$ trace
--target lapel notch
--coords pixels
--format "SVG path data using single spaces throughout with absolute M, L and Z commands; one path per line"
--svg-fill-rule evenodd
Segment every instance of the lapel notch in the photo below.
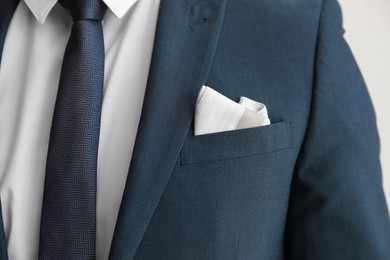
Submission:
M 133 258 L 157 206 L 173 169 L 193 119 L 198 92 L 202 85 L 206 83 L 214 56 L 223 22 L 226 0 L 161 0 L 160 10 L 157 27 L 151 66 L 145 96 L 143 108 L 132 159 L 112 244 L 109 259 L 113 260 Z

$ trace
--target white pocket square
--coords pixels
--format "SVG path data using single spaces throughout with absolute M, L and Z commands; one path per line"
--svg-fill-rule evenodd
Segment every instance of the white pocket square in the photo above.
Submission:
M 194 134 L 199 135 L 208 134 L 226 131 L 269 125 L 270 121 L 268 117 L 267 109 L 265 105 L 242 96 L 238 104 L 209 87 L 203 85 L 198 96 L 196 107 L 194 127 Z

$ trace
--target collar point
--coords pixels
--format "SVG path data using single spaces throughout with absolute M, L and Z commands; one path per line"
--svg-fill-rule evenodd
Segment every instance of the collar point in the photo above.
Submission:
M 35 17 L 37 20 L 39 24 L 43 25 L 45 23 L 46 19 L 46 17 L 39 17 L 35 16 Z
M 31 11 L 32 12 L 34 16 L 40 24 L 44 24 L 45 21 L 49 13 L 54 6 L 56 4 L 57 0 L 49 0 L 45 2 L 40 2 L 36 0 L 24 0 L 25 3 Z
M 103 0 L 108 7 L 115 16 L 119 19 L 123 18 L 125 15 L 132 7 L 138 0 L 129 0 L 121 2 L 119 1 L 107 0 Z

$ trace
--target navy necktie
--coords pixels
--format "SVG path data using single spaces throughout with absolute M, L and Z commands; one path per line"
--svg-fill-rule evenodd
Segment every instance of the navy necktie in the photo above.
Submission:
M 96 199 L 97 161 L 104 76 L 104 45 L 102 27 L 102 22 L 107 6 L 100 0 L 60 0 L 59 3 L 71 14 L 73 21 L 72 29 L 64 57 L 51 129 L 45 179 L 41 221 L 39 259 L 96 259 Z

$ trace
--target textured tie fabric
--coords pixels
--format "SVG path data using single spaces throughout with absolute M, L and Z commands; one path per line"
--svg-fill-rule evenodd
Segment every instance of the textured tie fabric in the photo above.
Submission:
M 42 210 L 39 255 L 39 259 L 96 259 L 96 194 L 97 160 L 104 77 L 104 42 L 101 22 L 108 7 L 100 0 L 59 0 L 60 4 L 69 11 L 73 19 L 72 29 L 64 57 L 53 118 L 48 153 Z

